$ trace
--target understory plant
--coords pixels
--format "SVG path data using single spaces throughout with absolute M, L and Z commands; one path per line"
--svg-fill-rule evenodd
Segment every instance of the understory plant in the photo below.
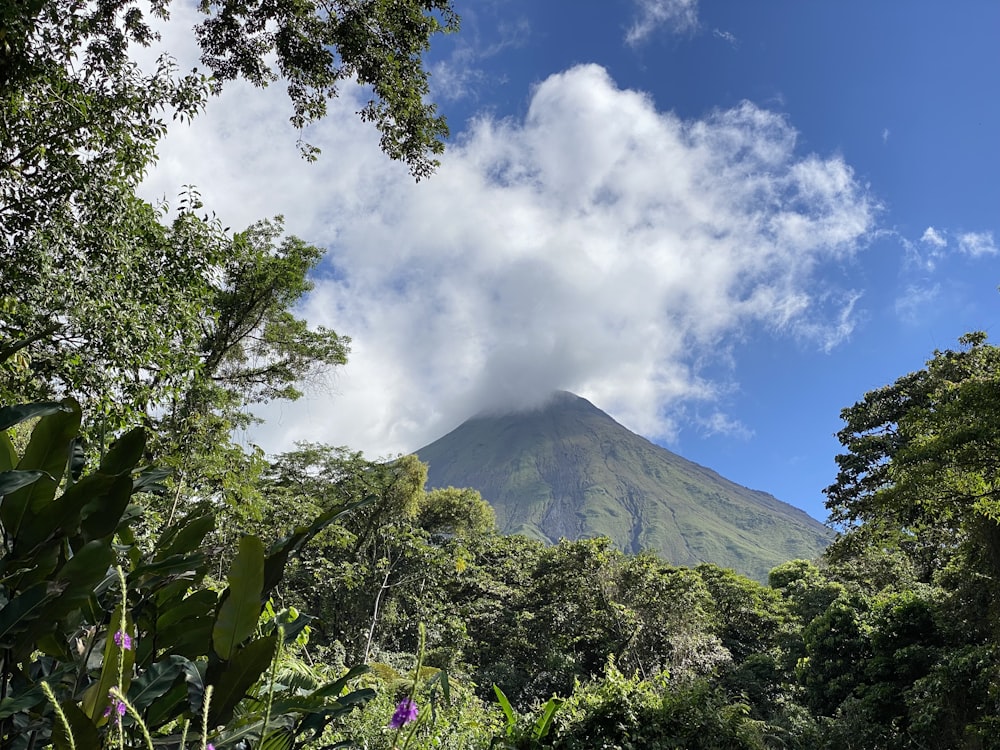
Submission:
M 121 436 L 89 472 L 79 439 L 81 415 L 78 403 L 68 400 L 0 408 L 0 746 L 17 750 L 53 745 L 57 750 L 107 747 L 160 749 L 247 747 L 287 750 L 321 736 L 325 728 L 374 696 L 371 688 L 351 689 L 367 668 L 360 665 L 334 677 L 317 670 L 283 668 L 310 618 L 290 611 L 274 612 L 270 600 L 289 559 L 316 534 L 354 506 L 331 509 L 267 548 L 255 535 L 241 538 L 224 584 L 213 584 L 207 575 L 211 555 L 204 542 L 216 523 L 211 512 L 194 513 L 168 526 L 144 550 L 134 534 L 151 493 L 161 492 L 165 471 L 141 466 L 147 435 L 140 427 Z M 16 451 L 10 429 L 37 418 L 23 452 Z

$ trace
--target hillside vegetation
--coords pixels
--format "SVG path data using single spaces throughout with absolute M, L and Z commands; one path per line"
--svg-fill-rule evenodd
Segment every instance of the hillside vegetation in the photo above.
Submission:
M 498 526 L 504 533 L 519 533 L 551 543 L 600 536 L 609 537 L 618 549 L 633 553 L 652 551 L 673 564 L 688 565 L 711 562 L 765 582 L 770 568 L 790 559 L 817 557 L 832 537 L 828 529 L 801 511 L 765 493 L 744 488 L 625 429 L 585 399 L 562 391 L 537 410 L 499 416 L 477 416 L 415 453 L 428 464 L 429 487 L 474 487 L 495 508 Z

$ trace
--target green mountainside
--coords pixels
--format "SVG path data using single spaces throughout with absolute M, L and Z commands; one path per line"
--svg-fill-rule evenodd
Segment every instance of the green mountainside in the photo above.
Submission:
M 769 495 L 742 487 L 627 430 L 587 400 L 566 392 L 559 392 L 544 406 L 536 410 L 500 416 L 478 415 L 415 453 L 429 465 L 428 487 L 473 487 L 494 507 L 501 532 L 525 534 L 549 542 L 606 535 L 624 552 L 654 551 L 673 564 L 691 565 L 709 561 L 764 581 L 770 568 L 790 559 L 816 557 L 831 539 L 831 532 L 804 512 Z

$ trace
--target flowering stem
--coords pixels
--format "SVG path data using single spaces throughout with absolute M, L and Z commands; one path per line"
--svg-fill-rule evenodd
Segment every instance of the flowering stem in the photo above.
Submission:
M 154 750 L 152 739 L 146 726 L 141 716 L 138 712 L 118 689 L 112 688 L 110 692 L 114 700 L 118 701 L 124 706 L 126 711 L 135 719 L 136 725 L 140 728 L 146 743 L 148 750 Z
M 43 681 L 41 685 L 42 690 L 53 705 L 54 710 L 67 736 L 70 750 L 76 750 L 75 741 L 71 727 L 65 714 L 58 702 L 53 692 L 51 687 L 47 682 Z
M 397 714 L 405 703 L 407 710 L 406 716 L 409 717 L 409 711 L 415 711 L 416 705 L 414 700 L 424 659 L 426 643 L 426 626 L 421 622 L 418 627 L 419 636 L 417 661 L 411 688 L 408 698 L 403 702 L 397 710 Z M 410 719 L 404 718 L 398 723 L 396 734 L 393 741 L 393 747 L 397 748 L 402 729 Z M 419 722 L 419 713 L 412 726 L 403 745 L 404 749 L 408 746 L 413 737 Z
M 202 720 L 202 727 L 201 746 L 200 750 L 206 750 L 207 746 L 208 718 L 210 703 L 213 688 L 212 684 L 206 687 L 203 703 Z

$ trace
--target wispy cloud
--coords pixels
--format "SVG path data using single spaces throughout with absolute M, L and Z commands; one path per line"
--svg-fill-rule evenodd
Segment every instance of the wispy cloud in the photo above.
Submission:
M 310 321 L 353 336 L 353 352 L 327 392 L 265 409 L 266 430 L 254 436 L 269 450 L 285 449 L 296 439 L 326 440 L 378 455 L 416 449 L 480 409 L 531 404 L 560 387 L 586 396 L 632 429 L 654 438 L 674 431 L 676 407 L 688 403 L 712 404 L 720 391 L 703 377 L 703 364 L 750 328 L 763 328 L 829 348 L 851 333 L 856 295 L 819 281 L 824 268 L 838 266 L 869 240 L 877 207 L 842 158 L 797 153 L 797 133 L 784 116 L 747 103 L 691 121 L 657 110 L 648 95 L 618 88 L 603 68 L 588 64 L 551 76 L 536 87 L 523 120 L 478 119 L 451 147 L 437 176 L 417 184 L 378 151 L 376 135 L 353 115 L 360 103 L 349 94 L 308 137 L 325 151 L 317 165 L 298 160 L 281 90 L 235 87 L 189 127 L 172 130 L 145 188 L 148 194 L 173 196 L 185 182 L 199 185 L 206 204 L 234 228 L 276 213 L 285 213 L 289 230 L 328 249 L 326 268 L 303 312 Z
M 696 28 L 698 23 L 698 0 L 633 0 L 636 7 L 636 17 L 626 33 L 625 40 L 628 45 L 637 46 L 646 41 L 650 36 L 661 28 L 665 28 L 673 32 L 685 32 Z
M 713 30 L 713 36 L 724 41 L 734 48 L 738 47 L 738 39 L 732 32 L 721 30 L 717 28 Z
M 932 247 L 942 249 L 947 246 L 947 241 L 941 232 L 932 226 L 928 226 L 921 237 L 921 242 Z
M 904 293 L 896 299 L 895 306 L 896 316 L 906 323 L 914 325 L 919 323 L 926 318 L 928 312 L 940 296 L 941 289 L 939 284 L 925 286 L 913 284 L 907 287 Z
M 520 48 L 526 44 L 532 33 L 530 25 L 526 19 L 520 19 L 513 22 L 503 22 L 496 29 L 491 43 L 483 43 L 477 34 L 464 29 L 449 57 L 433 64 L 431 70 L 431 93 L 436 100 L 477 99 L 478 88 L 489 83 L 490 77 L 482 63 L 508 50 Z
M 883 144 L 887 144 L 890 137 L 891 133 L 890 129 L 886 127 L 882 129 L 881 137 Z
M 754 432 L 738 420 L 734 419 L 722 412 L 717 411 L 706 417 L 699 418 L 698 423 L 706 435 L 723 435 L 748 440 L 753 437 Z
M 962 233 L 957 236 L 958 248 L 961 252 L 974 257 L 979 257 L 987 255 L 994 255 L 998 253 L 998 249 L 994 240 L 994 236 L 992 231 L 985 231 L 983 232 L 970 232 Z

